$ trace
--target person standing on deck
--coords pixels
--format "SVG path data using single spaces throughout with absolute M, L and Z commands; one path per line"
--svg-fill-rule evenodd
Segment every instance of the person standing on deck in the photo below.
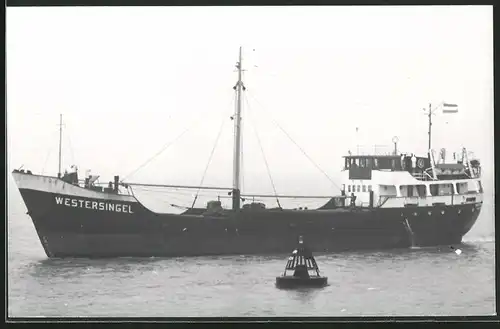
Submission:
M 354 193 L 351 193 L 350 205 L 353 209 L 355 207 L 356 195 L 355 197 Z
M 413 153 L 411 157 L 412 168 L 412 172 L 415 173 L 416 171 L 416 164 L 417 160 L 415 155 Z

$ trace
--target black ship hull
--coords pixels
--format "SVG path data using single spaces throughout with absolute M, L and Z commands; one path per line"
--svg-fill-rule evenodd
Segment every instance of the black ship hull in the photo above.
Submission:
M 106 193 L 90 191 L 64 183 L 58 179 L 39 176 L 22 175 L 19 189 L 47 256 L 56 258 L 69 257 L 172 257 L 214 255 L 271 254 L 286 253 L 295 246 L 299 234 L 307 239 L 309 247 L 313 252 L 336 252 L 340 251 L 400 248 L 415 246 L 429 246 L 458 244 L 476 222 L 483 202 L 429 207 L 407 208 L 372 208 L 312 210 L 242 210 L 237 213 L 231 212 L 222 216 L 182 215 L 153 213 L 131 196 L 115 195 L 111 197 Z M 36 184 L 26 183 L 30 179 L 37 180 Z

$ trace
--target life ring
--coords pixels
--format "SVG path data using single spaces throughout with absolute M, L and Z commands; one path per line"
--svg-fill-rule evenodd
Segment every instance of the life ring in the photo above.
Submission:
M 421 169 L 425 168 L 424 167 L 424 160 L 422 159 L 418 159 L 417 164 L 417 166 Z

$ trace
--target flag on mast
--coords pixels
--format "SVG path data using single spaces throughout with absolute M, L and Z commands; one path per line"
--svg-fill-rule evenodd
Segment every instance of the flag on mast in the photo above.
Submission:
M 457 113 L 458 111 L 458 106 L 457 104 L 443 103 L 443 113 Z

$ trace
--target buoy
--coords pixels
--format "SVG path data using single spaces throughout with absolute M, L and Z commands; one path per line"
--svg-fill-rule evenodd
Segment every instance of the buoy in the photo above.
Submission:
M 454 252 L 458 255 L 459 255 L 463 252 L 460 250 L 461 249 L 455 248 L 452 246 L 450 246 L 451 249 L 455 251 Z
M 284 273 L 280 276 L 276 278 L 276 286 L 280 288 L 317 287 L 323 287 L 327 285 L 327 277 L 320 276 L 319 268 L 310 250 L 304 245 L 302 237 L 299 237 L 299 241 L 298 246 L 290 255 L 287 262 Z M 292 276 L 288 273 L 293 271 Z

